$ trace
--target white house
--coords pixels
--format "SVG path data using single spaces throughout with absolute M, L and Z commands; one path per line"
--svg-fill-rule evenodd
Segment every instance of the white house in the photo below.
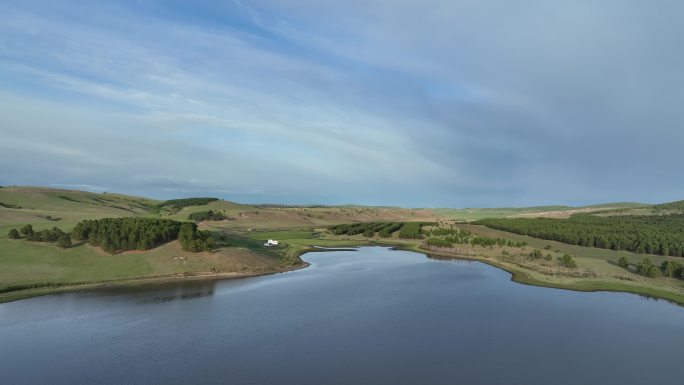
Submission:
M 268 246 L 266 247 L 272 246 L 276 246 L 280 243 L 276 240 L 268 239 L 264 244 L 264 246 Z

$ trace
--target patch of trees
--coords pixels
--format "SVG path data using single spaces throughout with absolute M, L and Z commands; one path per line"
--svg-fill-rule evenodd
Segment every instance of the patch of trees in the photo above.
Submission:
M 428 230 L 424 232 L 426 236 L 452 236 L 456 237 L 465 238 L 469 237 L 471 234 L 470 230 L 455 228 L 452 225 L 450 228 L 440 227 L 434 229 Z
M 422 228 L 422 223 L 413 222 L 409 222 L 404 224 L 399 231 L 398 237 L 402 239 L 423 239 Z
M 453 243 L 448 240 L 440 238 L 432 237 L 425 240 L 425 245 L 432 247 L 449 248 L 453 247 Z
M 329 227 L 330 232 L 336 235 L 352 235 L 363 234 L 367 237 L 373 237 L 377 232 L 380 237 L 390 237 L 392 233 L 400 229 L 403 225 L 403 223 L 395 222 L 363 222 L 365 223 L 342 224 Z
M 88 242 L 92 245 L 99 246 L 108 253 L 115 253 L 130 250 L 146 250 L 178 238 L 181 222 L 165 219 L 126 217 L 124 218 L 107 218 L 95 220 L 85 220 L 78 223 L 72 231 L 72 237 L 76 240 Z
M 601 217 L 588 214 L 577 214 L 565 219 L 536 218 L 494 219 L 486 219 L 476 222 L 488 227 L 543 239 L 558 241 L 569 244 L 618 250 L 625 250 L 637 253 L 644 253 L 674 256 L 680 257 L 684 256 L 684 214 L 641 216 L 617 216 Z
M 447 236 L 443 238 L 433 237 L 427 239 L 425 243 L 427 246 L 452 247 L 456 244 L 486 247 L 490 247 L 497 246 L 502 247 L 506 246 L 513 247 L 523 247 L 527 245 L 527 242 L 513 241 L 500 238 L 494 238 L 483 236 L 474 236 L 469 230 L 463 230 L 451 236 Z M 430 233 L 434 234 L 434 230 Z
M 188 216 L 188 219 L 196 222 L 207 221 L 218 221 L 222 220 L 226 218 L 222 212 L 218 211 L 208 210 L 209 211 L 204 211 L 192 213 Z
M 27 241 L 36 242 L 42 242 L 57 243 L 58 247 L 67 248 L 72 246 L 70 234 L 63 231 L 56 227 L 51 228 L 38 231 L 34 231 L 32 225 L 28 224 L 18 229 L 11 229 L 8 234 L 9 239 L 21 239 L 22 235 Z
M 569 254 L 565 254 L 559 258 L 559 261 L 561 265 L 567 268 L 576 268 L 577 266 L 576 261 Z
M 21 206 L 15 205 L 15 204 L 0 202 L 0 206 L 2 207 L 9 208 L 17 209 L 21 209 Z
M 370 238 L 378 234 L 378 236 L 385 238 L 391 237 L 392 233 L 399 231 L 399 237 L 405 239 L 423 239 L 422 227 L 432 224 L 423 222 L 364 222 L 358 223 L 335 225 L 328 228 L 331 233 L 335 235 L 353 235 L 362 234 L 366 237 Z
M 218 198 L 204 197 L 197 198 L 187 198 L 168 200 L 157 205 L 156 207 L 160 209 L 163 208 L 168 208 L 176 211 L 188 206 L 193 206 L 206 205 L 209 203 L 220 200 Z
M 635 265 L 636 272 L 642 275 L 654 278 L 662 274 L 662 275 L 666 277 L 684 279 L 684 264 L 677 261 L 664 261 L 659 267 L 653 264 L 649 258 L 645 258 Z M 626 257 L 623 256 L 618 259 L 618 265 L 624 268 L 628 268 L 631 264 Z
M 198 230 L 196 223 L 183 223 L 180 227 L 178 238 L 183 250 L 194 252 L 205 251 L 209 251 L 215 248 L 216 240 L 211 236 L 211 232 Z

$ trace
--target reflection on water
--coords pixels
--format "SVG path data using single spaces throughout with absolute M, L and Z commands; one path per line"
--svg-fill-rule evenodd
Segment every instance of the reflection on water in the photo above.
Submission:
M 0 369 L 3 384 L 313 384 L 523 384 L 528 385 L 603 384 L 673 384 L 680 376 L 680 357 L 684 356 L 684 308 L 623 293 L 583 293 L 521 285 L 510 282 L 510 274 L 478 262 L 435 260 L 416 253 L 374 247 L 348 251 L 311 253 L 303 256 L 311 268 L 269 276 L 227 281 L 200 281 L 55 295 L 0 305 Z

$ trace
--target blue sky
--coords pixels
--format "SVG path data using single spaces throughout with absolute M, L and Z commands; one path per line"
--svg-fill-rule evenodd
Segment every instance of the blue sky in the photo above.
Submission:
M 684 2 L 664 0 L 654 4 L 638 0 L 517 1 L 247 1 L 4 1 L 0 7 L 0 184 L 37 185 L 121 192 L 161 198 L 210 195 L 242 202 L 387 204 L 417 207 L 479 207 L 598 203 L 612 201 L 660 202 L 684 198 L 684 179 L 681 156 L 684 139 Z

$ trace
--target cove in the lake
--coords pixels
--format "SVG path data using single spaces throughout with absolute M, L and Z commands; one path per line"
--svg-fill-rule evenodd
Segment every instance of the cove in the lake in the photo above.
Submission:
M 249 279 L 53 295 L 0 305 L 0 371 L 3 384 L 299 384 L 527 384 L 676 384 L 682 377 L 680 363 L 684 353 L 684 307 L 621 293 L 584 293 L 528 286 L 511 282 L 508 273 L 478 262 L 432 260 L 421 254 L 370 246 L 353 251 L 308 253 L 302 257 L 312 265 L 303 270 Z

